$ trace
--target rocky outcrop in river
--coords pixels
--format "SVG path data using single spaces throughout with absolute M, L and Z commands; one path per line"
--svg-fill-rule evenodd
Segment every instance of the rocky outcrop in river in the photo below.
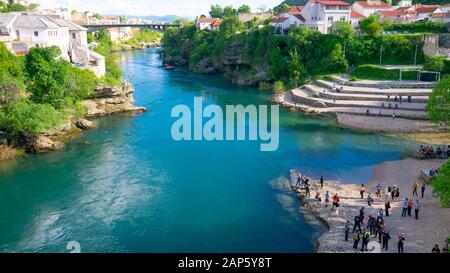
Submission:
M 98 86 L 95 93 L 96 95 L 91 99 L 83 101 L 83 105 L 87 108 L 87 117 L 92 117 L 108 115 L 118 113 L 141 113 L 146 111 L 146 108 L 142 107 L 138 107 L 134 106 L 134 100 L 133 95 L 134 89 L 132 85 L 128 83 L 124 82 L 121 86 L 114 87 Z

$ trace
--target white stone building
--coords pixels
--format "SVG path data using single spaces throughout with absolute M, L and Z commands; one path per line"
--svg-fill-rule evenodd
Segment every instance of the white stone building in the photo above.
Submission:
M 32 47 L 41 47 L 56 46 L 60 48 L 62 58 L 73 63 L 74 65 L 92 70 L 96 75 L 102 77 L 105 73 L 105 66 L 104 57 L 95 53 L 88 49 L 86 29 L 61 18 L 51 18 L 40 14 L 22 13 L 5 13 L 0 15 L 0 41 L 5 43 L 10 50 L 18 55 L 26 55 Z
M 314 0 L 310 0 L 304 7 L 301 11 L 301 14 L 305 20 L 305 26 L 319 31 L 322 33 L 327 34 L 331 32 L 331 27 L 334 21 L 340 21 L 351 22 L 351 6 L 349 3 L 341 1 L 330 1 Z
M 382 2 L 378 0 L 368 0 L 367 2 L 361 1 L 354 2 L 352 6 L 352 10 L 366 17 L 383 10 L 390 10 L 394 9 L 390 4 Z
M 204 18 L 198 17 L 195 22 L 197 30 L 202 30 L 206 29 L 209 30 L 213 30 L 218 29 L 218 28 L 222 22 L 223 21 L 217 18 Z

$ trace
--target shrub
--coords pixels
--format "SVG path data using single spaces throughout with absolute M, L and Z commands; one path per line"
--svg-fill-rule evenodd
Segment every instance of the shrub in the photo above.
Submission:
M 434 87 L 427 104 L 426 111 L 428 112 L 430 119 L 434 122 L 438 123 L 442 123 L 446 125 L 450 124 L 450 76 L 445 77 L 447 78 L 442 78 L 436 86 Z
M 282 92 L 286 90 L 285 86 L 283 81 L 277 80 L 279 81 L 275 81 L 273 85 L 273 90 L 276 92 Z
M 433 188 L 433 193 L 437 196 L 441 203 L 444 208 L 449 208 L 450 206 L 450 161 L 446 161 L 448 162 L 442 166 L 439 170 L 437 177 L 433 180 L 432 184 Z
M 272 89 L 272 85 L 270 83 L 266 82 L 260 82 L 259 85 L 259 89 L 262 90 L 270 90 Z
M 391 31 L 405 33 L 444 33 L 448 32 L 446 26 L 447 25 L 443 22 L 413 22 L 409 23 L 391 23 L 383 24 L 383 27 L 385 31 Z
M 443 72 L 446 67 L 446 63 L 444 62 L 448 59 L 446 57 L 440 56 L 434 56 L 430 57 L 427 57 L 424 66 L 423 64 L 423 69 L 426 70 L 439 72 Z
M 59 111 L 50 105 L 43 104 L 39 104 L 26 100 L 22 100 L 20 101 L 0 108 L 0 129 L 5 131 L 14 135 L 27 134 L 34 134 L 43 132 L 45 130 L 54 128 L 63 123 L 68 118 L 68 114 L 63 111 Z

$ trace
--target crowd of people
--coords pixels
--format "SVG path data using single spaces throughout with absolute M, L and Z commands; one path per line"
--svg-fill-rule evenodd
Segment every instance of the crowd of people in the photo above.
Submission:
M 420 145 L 419 151 L 417 155 L 418 158 L 426 159 L 433 158 L 437 158 L 448 159 L 449 157 L 450 149 L 450 145 L 442 145 L 438 146 L 435 148 L 431 145 Z
M 368 214 L 365 207 L 361 206 L 358 214 L 354 218 L 353 229 L 351 229 L 351 223 L 347 219 L 344 230 L 344 241 L 349 241 L 350 231 L 353 235 L 353 248 L 358 249 L 363 252 L 368 251 L 368 247 L 371 240 L 377 241 L 381 246 L 381 250 L 388 251 L 389 247 L 389 242 L 392 238 L 385 218 L 393 216 L 390 212 L 391 206 L 391 202 L 401 202 L 401 217 L 414 217 L 415 220 L 419 220 L 419 215 L 422 205 L 418 198 L 424 198 L 424 194 L 426 190 L 426 184 L 416 181 L 411 185 L 411 190 L 413 198 L 405 197 L 400 201 L 400 188 L 396 185 L 384 187 L 380 182 L 376 187 L 374 193 L 380 202 L 384 202 L 384 209 L 380 208 L 374 213 Z M 336 215 L 338 214 L 337 210 L 340 206 L 341 198 L 337 192 L 332 196 L 327 190 L 324 195 L 324 206 L 329 207 L 332 201 L 331 211 L 336 211 Z M 307 177 L 300 175 L 297 181 L 296 186 L 304 190 L 306 196 L 310 197 L 310 192 L 311 182 Z M 368 208 L 371 208 L 374 201 L 375 201 L 370 192 L 366 192 L 366 187 L 362 183 L 359 192 L 362 201 L 367 201 Z M 403 253 L 406 237 L 404 233 L 400 233 L 396 239 L 397 249 L 398 253 Z M 314 198 L 320 203 L 322 203 L 322 197 L 318 189 Z M 323 175 L 319 179 L 320 185 L 320 189 L 323 189 L 324 181 Z M 435 253 L 441 252 L 437 244 L 431 252 Z M 414 196 L 417 199 L 413 200 Z M 414 216 L 412 213 L 414 209 Z

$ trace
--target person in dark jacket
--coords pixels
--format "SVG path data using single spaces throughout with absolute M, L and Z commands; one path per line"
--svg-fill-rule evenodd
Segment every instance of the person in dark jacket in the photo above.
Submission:
M 398 253 L 404 253 L 404 245 L 405 237 L 403 233 L 398 237 Z
M 421 190 L 421 197 L 424 198 L 424 194 L 425 190 L 426 186 L 425 188 L 425 183 L 422 183 Z
M 355 216 L 354 221 L 353 234 L 357 228 L 358 228 L 358 229 L 361 234 L 361 226 L 362 224 L 359 216 Z
M 386 200 L 385 205 L 385 216 L 388 217 L 389 215 L 389 209 L 391 208 L 390 201 L 388 200 Z
M 382 238 L 382 250 L 383 248 L 386 252 L 388 249 L 388 242 L 390 238 L 389 230 L 386 229 L 383 233 Z

